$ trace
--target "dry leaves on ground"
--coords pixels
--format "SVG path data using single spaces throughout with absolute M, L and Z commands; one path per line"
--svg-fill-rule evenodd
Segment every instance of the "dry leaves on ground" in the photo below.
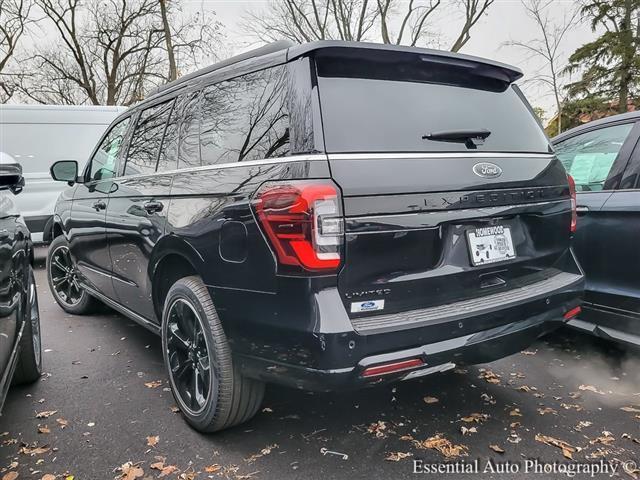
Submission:
M 461 431 L 462 435 L 469 435 L 473 433 L 477 433 L 477 429 L 476 427 L 472 427 L 468 428 L 464 426 L 461 426 Z
M 578 387 L 578 389 L 584 391 L 588 391 L 602 395 L 606 395 L 605 394 L 603 391 L 599 390 L 595 387 L 591 385 L 585 385 L 583 384 Z
M 591 445 L 598 443 L 603 444 L 608 446 L 612 444 L 615 440 L 615 439 L 609 431 L 603 431 L 601 436 L 598 437 L 594 439 L 589 442 Z
M 62 430 L 63 429 L 68 426 L 69 422 L 65 419 L 64 418 L 60 418 L 56 419 L 56 421 L 60 426 Z
M 492 445 L 489 445 L 489 448 L 494 451 L 498 453 L 506 453 L 504 452 L 506 451 L 499 446 L 494 444 L 490 444 Z
M 477 377 L 483 379 L 489 383 L 494 384 L 499 384 L 501 376 L 489 370 L 482 368 L 480 370 L 479 368 L 480 375 Z
M 514 416 L 521 417 L 523 416 L 519 408 L 513 408 L 509 413 L 510 416 Z
M 390 452 L 385 458 L 386 461 L 390 461 L 397 462 L 401 460 L 412 456 L 413 454 L 409 452 Z
M 374 434 L 377 438 L 382 438 L 386 437 L 385 430 L 386 432 L 387 428 L 386 422 L 382 421 L 378 421 L 369 425 L 367 429 L 368 433 Z
M 631 413 L 640 413 L 640 408 L 638 408 L 630 406 L 627 406 L 619 408 L 623 411 Z
M 49 434 L 50 432 L 50 431 L 49 427 L 45 425 L 46 426 L 39 426 L 38 429 L 38 433 L 43 434 Z
M 273 450 L 278 448 L 279 446 L 276 444 L 271 444 L 273 445 L 269 445 L 261 450 L 259 454 L 255 454 L 244 460 L 248 463 L 252 463 L 256 460 L 266 455 L 269 455 L 272 451 Z
M 45 474 L 42 478 L 41 480 L 56 480 L 56 476 L 52 474 Z
M 57 410 L 53 410 L 51 411 L 44 411 L 36 413 L 36 418 L 41 419 L 50 417 L 56 414 L 57 412 Z
M 439 401 L 439 399 L 435 397 L 427 396 L 426 395 L 423 399 L 424 403 L 429 404 L 438 403 Z
M 557 415 L 557 411 L 554 409 L 550 407 L 546 407 L 542 408 L 538 408 L 537 411 L 538 411 L 540 415 L 550 414 Z
M 18 453 L 32 456 L 37 455 L 43 454 L 49 451 L 50 447 L 47 445 L 39 446 L 35 443 L 31 445 L 25 444 L 23 443 Z
M 468 455 L 468 446 L 454 444 L 450 441 L 438 434 L 423 441 L 414 441 L 414 445 L 418 448 L 436 450 L 446 457 L 451 458 Z
M 127 462 L 117 469 L 117 471 L 120 475 L 120 480 L 134 480 L 138 478 L 142 478 L 144 475 L 144 471 L 140 466 L 136 465 L 131 462 Z
M 207 473 L 216 473 L 222 469 L 222 466 L 218 464 L 213 464 L 209 466 L 204 467 L 206 468 L 203 470 Z
M 540 434 L 536 434 L 535 439 L 537 441 L 543 443 L 547 445 L 556 447 L 561 449 L 563 456 L 569 459 L 573 459 L 573 455 L 578 449 L 567 442 L 557 439 L 553 437 Z
M 156 462 L 152 463 L 150 466 L 151 469 L 160 471 L 158 478 L 164 477 L 176 472 L 179 469 L 174 465 L 166 465 L 166 458 L 159 456 L 155 456 Z
M 147 446 L 154 447 L 158 444 L 159 440 L 159 436 L 148 436 L 147 438 L 146 436 Z
M 146 381 L 144 385 L 148 388 L 157 388 L 159 387 L 164 383 L 160 380 L 154 380 L 156 381 L 147 382 Z
M 19 475 L 18 473 L 14 471 L 11 471 L 3 475 L 2 480 L 13 480 L 17 479 Z
M 478 423 L 482 423 L 488 420 L 489 416 L 488 414 L 480 413 L 472 413 L 468 416 L 463 417 L 462 416 L 461 421 L 468 423 L 472 423 L 473 422 Z

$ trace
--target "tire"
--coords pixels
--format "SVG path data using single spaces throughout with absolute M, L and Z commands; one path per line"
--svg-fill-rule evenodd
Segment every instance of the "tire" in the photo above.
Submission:
M 20 351 L 16 368 L 13 379 L 13 384 L 19 384 L 32 383 L 38 380 L 42 373 L 42 363 L 40 319 L 36 286 L 33 269 L 29 266 L 27 295 L 21 312 L 25 325 L 20 343 Z
M 164 305 L 162 323 L 162 339 L 163 355 L 173 395 L 185 418 L 192 427 L 201 432 L 219 431 L 243 423 L 254 416 L 262 403 L 265 386 L 263 382 L 244 377 L 237 366 L 233 364 L 231 350 L 217 313 L 207 289 L 199 277 L 190 276 L 178 280 L 169 290 Z M 188 324 L 193 324 L 191 340 L 187 340 L 189 331 Z M 197 384 L 202 387 L 203 394 L 198 398 Z M 193 387 L 194 393 L 188 394 L 189 386 Z M 204 397 L 205 385 L 208 393 Z M 204 359 L 204 349 L 208 358 Z M 196 381 L 200 376 L 201 382 Z
M 72 314 L 81 315 L 89 314 L 95 312 L 100 304 L 98 300 L 93 297 L 78 285 L 76 268 L 69 253 L 69 244 L 63 235 L 59 235 L 50 243 L 46 262 L 47 276 L 50 289 L 53 296 L 60 307 L 68 313 Z M 63 288 L 57 284 L 58 279 L 65 275 L 60 267 L 59 256 L 68 256 L 69 280 L 63 280 Z M 71 283 L 71 295 L 67 296 L 67 286 Z

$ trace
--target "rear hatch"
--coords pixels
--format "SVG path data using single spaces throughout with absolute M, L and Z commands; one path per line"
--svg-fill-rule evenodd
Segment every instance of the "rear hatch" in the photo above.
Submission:
M 561 273 L 569 262 L 571 207 L 566 171 L 552 153 L 547 139 L 521 92 L 512 83 L 521 73 L 498 65 L 461 57 L 356 48 L 328 48 L 314 53 L 325 143 L 333 179 L 342 190 L 345 221 L 345 256 L 337 283 L 344 305 L 357 329 L 366 330 L 368 318 L 444 305 L 531 285 Z

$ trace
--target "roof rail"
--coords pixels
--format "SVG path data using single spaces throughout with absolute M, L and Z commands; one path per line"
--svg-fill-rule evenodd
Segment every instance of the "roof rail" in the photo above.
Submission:
M 204 68 L 191 73 L 157 88 L 150 93 L 146 98 L 150 98 L 160 93 L 174 88 L 192 79 L 215 71 L 224 67 L 249 59 L 281 51 L 289 48 L 295 44 L 289 40 L 279 40 L 232 57 Z

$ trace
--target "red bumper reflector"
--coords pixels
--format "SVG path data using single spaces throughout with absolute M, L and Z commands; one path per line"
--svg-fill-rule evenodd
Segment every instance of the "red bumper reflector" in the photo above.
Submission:
M 400 371 L 405 370 L 423 365 L 425 363 L 420 359 L 413 359 L 404 361 L 385 364 L 365 369 L 362 375 L 364 377 L 368 377 L 377 376 Z
M 581 308 L 582 307 L 578 306 L 566 312 L 563 317 L 566 320 L 568 320 L 576 316 L 581 313 Z

